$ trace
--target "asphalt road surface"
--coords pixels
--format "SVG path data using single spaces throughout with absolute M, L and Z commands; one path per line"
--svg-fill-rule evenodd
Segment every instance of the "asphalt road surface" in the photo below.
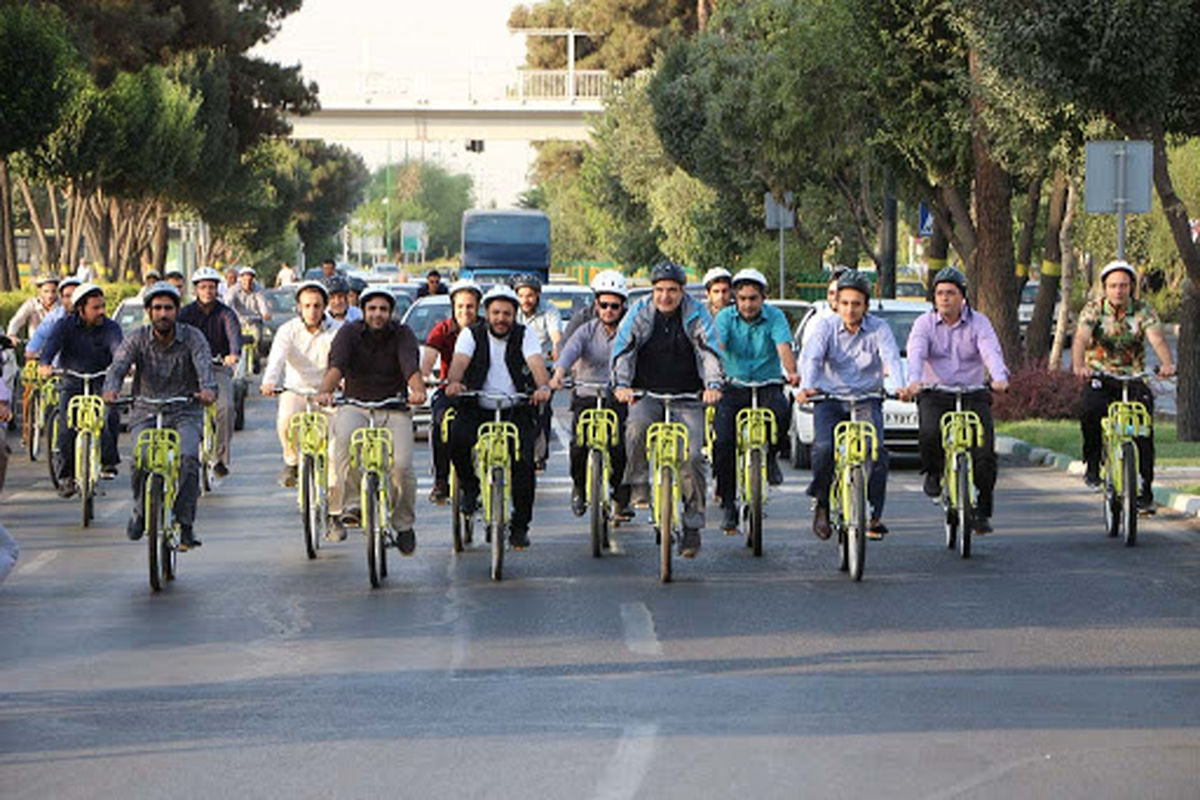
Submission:
M 123 537 L 129 508 L 127 463 L 99 503 L 96 528 L 78 528 L 78 503 L 56 499 L 41 469 L 15 452 L 0 517 L 21 544 L 21 562 L 0 589 L 0 797 L 17 798 L 412 797 L 512 798 L 811 797 L 966 798 L 1196 798 L 1200 788 L 1200 531 L 1177 516 L 1145 520 L 1136 549 L 1103 536 L 1099 501 L 1073 478 L 1043 469 L 1002 469 L 995 534 L 980 540 L 966 562 L 944 548 L 936 514 L 912 469 L 893 471 L 887 514 L 893 534 L 868 548 L 866 575 L 857 585 L 836 570 L 834 546 L 811 536 L 804 474 L 785 468 L 788 482 L 772 494 L 763 557 L 756 560 L 738 539 L 708 529 L 698 558 L 676 564 L 676 582 L 660 585 L 652 534 L 644 519 L 617 531 L 618 552 L 593 560 L 584 524 L 570 514 L 565 454 L 558 451 L 540 482 L 530 550 L 509 554 L 503 583 L 490 582 L 484 548 L 457 557 L 450 551 L 448 509 L 428 505 L 428 455 L 422 450 L 417 554 L 393 559 L 385 588 L 369 589 L 362 536 L 323 548 L 315 562 L 304 557 L 293 491 L 278 488 L 272 403 L 253 397 L 246 431 L 235 435 L 233 475 L 201 504 L 197 529 L 204 548 L 180 557 L 179 578 L 159 595 L 148 589 L 145 547 Z

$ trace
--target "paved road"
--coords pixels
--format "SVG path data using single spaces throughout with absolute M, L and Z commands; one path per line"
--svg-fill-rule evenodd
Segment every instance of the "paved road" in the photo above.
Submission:
M 126 476 L 99 505 L 99 528 L 76 528 L 76 505 L 57 500 L 18 454 L 0 514 L 22 544 L 21 564 L 0 590 L 0 785 L 4 798 L 279 797 L 915 797 L 1195 798 L 1200 777 L 1200 531 L 1177 518 L 1148 521 L 1138 548 L 1128 550 L 1099 533 L 1099 503 L 1060 472 L 1004 470 L 995 535 L 980 542 L 967 563 L 946 552 L 913 470 L 895 473 L 889 503 L 892 537 L 869 548 L 866 579 L 855 585 L 835 570 L 833 547 L 811 537 L 799 472 L 774 496 L 763 559 L 753 559 L 737 540 L 709 532 L 699 559 L 679 565 L 674 585 L 658 585 L 653 541 L 644 523 L 618 532 L 621 553 L 593 561 L 580 523 L 569 515 L 563 456 L 541 481 L 531 550 L 510 555 L 503 584 L 488 581 L 486 553 L 451 554 L 446 510 L 421 504 L 418 553 L 395 561 L 385 589 L 369 590 L 361 538 L 325 548 L 314 563 L 303 556 L 292 494 L 272 484 L 278 465 L 267 401 L 253 400 L 247 431 L 235 436 L 235 478 L 201 504 L 202 550 L 182 556 L 178 581 L 159 596 L 147 589 L 144 546 L 125 541 Z

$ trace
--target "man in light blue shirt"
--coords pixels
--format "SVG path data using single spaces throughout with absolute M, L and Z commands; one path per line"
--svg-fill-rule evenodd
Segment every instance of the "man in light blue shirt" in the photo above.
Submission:
M 799 400 L 803 403 L 815 394 L 859 395 L 883 391 L 884 370 L 898 378 L 903 375 L 900 356 L 893 334 L 885 321 L 867 313 L 871 288 L 869 279 L 859 271 L 849 270 L 838 281 L 838 315 L 819 321 L 817 329 L 803 350 Z M 813 530 L 820 539 L 827 539 L 832 532 L 829 522 L 829 491 L 833 470 L 833 431 L 838 422 L 850 419 L 850 403 L 834 400 L 819 400 L 814 409 L 813 479 L 807 492 L 815 499 Z M 868 482 L 868 499 L 872 509 L 868 538 L 880 539 L 888 531 L 881 521 L 885 499 L 889 457 L 881 442 L 877 458 L 871 466 Z M 882 399 L 873 399 L 858 404 L 857 411 L 860 418 L 865 414 L 874 426 L 881 441 L 883 432 Z
M 714 323 L 723 352 L 726 377 L 731 380 L 752 383 L 784 379 L 795 386 L 799 381 L 791 345 L 791 334 L 785 315 L 778 309 L 765 303 L 767 284 L 765 276 L 755 269 L 743 269 L 733 277 L 732 286 L 735 305 L 723 308 L 716 316 Z M 736 500 L 735 461 L 736 419 L 740 410 L 751 406 L 751 390 L 731 383 L 722 394 L 714 419 L 715 441 L 713 451 L 713 470 L 723 509 L 723 529 L 728 534 L 737 533 L 739 520 Z M 772 410 L 776 421 L 776 440 L 767 459 L 768 483 L 779 486 L 783 479 L 777 461 L 778 447 L 789 429 L 791 404 L 780 385 L 758 389 L 759 406 Z

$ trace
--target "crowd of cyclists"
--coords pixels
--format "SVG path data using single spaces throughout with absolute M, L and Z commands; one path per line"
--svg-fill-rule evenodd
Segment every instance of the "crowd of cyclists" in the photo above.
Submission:
M 708 271 L 703 302 L 689 295 L 685 269 L 667 261 L 650 270 L 651 294 L 632 303 L 625 277 L 618 271 L 599 272 L 590 283 L 594 301 L 564 325 L 534 274 L 486 288 L 466 279 L 446 285 L 431 271 L 424 294 L 449 293 L 450 312 L 422 342 L 396 317 L 396 298 L 380 286 L 352 286 L 326 261 L 323 279 L 291 283 L 298 314 L 278 328 L 262 373 L 261 394 L 278 398 L 276 428 L 284 461 L 279 483 L 296 486 L 297 456 L 288 423 L 313 398 L 330 415 L 329 540 L 345 540 L 347 528 L 360 524 L 359 476 L 349 457 L 352 433 L 366 424 L 366 411 L 334 402 L 338 394 L 362 401 L 398 400 L 375 419 L 393 433 L 390 519 L 396 545 L 405 556 L 414 553 L 417 489 L 412 408 L 430 400 L 434 482 L 429 501 L 446 503 L 451 464 L 460 478 L 462 511 L 478 510 L 480 487 L 471 460 L 479 429 L 497 410 L 519 430 L 512 470 L 511 548 L 529 547 L 537 478 L 550 453 L 552 393 L 570 389 L 573 418 L 599 403 L 616 412 L 622 434 L 612 443 L 614 517 L 628 521 L 649 499 L 646 430 L 665 413 L 660 395 L 687 396 L 670 407 L 692 442 L 680 472 L 683 511 L 679 554 L 693 558 L 701 548 L 711 472 L 724 532 L 738 529 L 734 458 L 737 414 L 752 402 L 742 383 L 777 381 L 758 392 L 758 403 L 773 412 L 779 432 L 786 432 L 796 405 L 811 403 L 815 432 L 812 455 L 812 531 L 820 539 L 830 538 L 829 496 L 835 426 L 852 415 L 847 397 L 879 393 L 888 375 L 901 385 L 895 396 L 918 403 L 920 457 L 926 495 L 939 497 L 943 470 L 939 419 L 954 403 L 953 395 L 936 387 L 990 385 L 965 396 L 965 406 L 979 415 L 985 435 L 974 453 L 978 506 L 973 533 L 991 533 L 997 465 L 990 393 L 1007 391 L 1009 373 L 989 318 L 969 306 L 967 278 L 952 266 L 931 277 L 931 307 L 912 326 L 904 363 L 890 326 L 872 311 L 870 276 L 851 268 L 834 270 L 825 305 L 811 319 L 797 360 L 786 316 L 768 301 L 768 280 L 755 269 Z M 102 395 L 112 405 L 132 369 L 131 436 L 155 422 L 145 399 L 194 396 L 196 403 L 168 408 L 166 424 L 179 432 L 183 457 L 174 509 L 183 550 L 200 545 L 195 526 L 203 407 L 217 402 L 217 476 L 230 474 L 234 383 L 246 335 L 258 337 L 270 312 L 251 267 L 223 274 L 205 266 L 191 275 L 193 301 L 184 305 L 183 274 L 150 275 L 142 295 L 148 323 L 126 336 L 106 314 L 104 290 L 92 282 L 43 277 L 9 323 L 8 336 L 39 364 L 39 375 L 105 372 Z M 1160 323 L 1151 307 L 1132 295 L 1136 271 L 1118 260 L 1101 272 L 1102 295 L 1088 303 L 1078 318 L 1071 364 L 1084 383 L 1082 424 L 1087 485 L 1099 484 L 1100 420 L 1120 389 L 1102 375 L 1143 371 L 1147 343 L 1156 351 L 1164 378 L 1176 372 Z M 870 538 L 883 538 L 889 457 L 882 447 L 869 467 Z M 585 447 L 569 442 L 572 512 L 584 515 Z M 111 480 L 119 472 L 118 415 L 112 411 L 102 437 L 102 474 Z M 1151 437 L 1141 437 L 1141 510 L 1153 511 L 1154 448 Z M 145 475 L 133 468 L 129 539 L 142 535 L 141 496 Z M 883 432 L 882 397 L 855 404 L 860 416 Z M 771 486 L 784 481 L 777 462 L 786 437 L 779 435 L 765 465 Z M 83 390 L 80 380 L 64 376 L 59 393 L 60 409 Z M 61 458 L 60 496 L 74 494 L 71 457 Z M 698 444 L 706 440 L 706 407 L 713 407 L 711 461 Z M 0 419 L 12 416 L 7 385 L 0 383 Z M 438 434 L 449 410 L 455 410 L 447 441 Z M 23 420 L 28 424 L 31 385 L 23 387 Z M 1153 408 L 1150 388 L 1137 384 L 1137 397 Z M 62 435 L 54 447 L 69 452 L 72 437 Z

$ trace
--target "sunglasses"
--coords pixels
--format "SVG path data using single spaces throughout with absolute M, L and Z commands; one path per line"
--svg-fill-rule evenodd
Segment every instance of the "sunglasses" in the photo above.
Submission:
M 624 304 L 620 302 L 598 302 L 597 303 L 598 308 L 602 310 L 619 310 Z

